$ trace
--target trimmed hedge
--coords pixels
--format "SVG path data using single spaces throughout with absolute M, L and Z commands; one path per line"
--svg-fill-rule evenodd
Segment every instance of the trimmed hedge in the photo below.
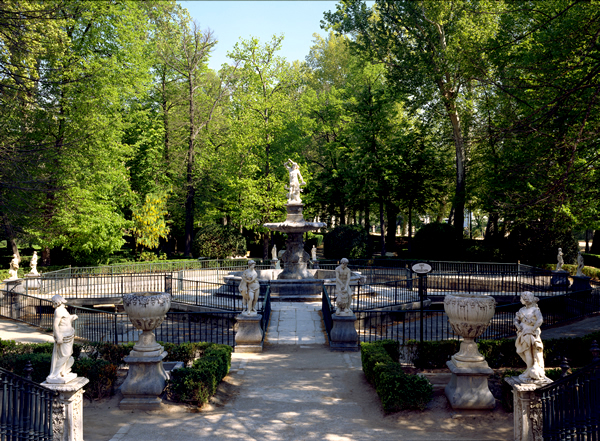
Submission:
M 370 343 L 361 343 L 361 357 L 363 370 L 368 381 L 375 386 L 375 390 L 380 398 L 384 412 L 389 413 L 409 409 L 416 409 L 423 410 L 432 397 L 433 387 L 427 378 L 417 375 L 409 375 L 404 372 L 397 361 L 399 356 L 399 343 L 390 339 L 378 342 Z
M 561 357 L 567 357 L 571 366 L 585 366 L 591 362 L 592 356 L 589 350 L 593 340 L 600 341 L 600 332 L 595 332 L 582 337 L 551 339 L 544 340 L 542 330 L 542 339 L 544 347 L 544 356 L 546 367 L 559 367 Z M 413 363 L 416 368 L 423 369 L 433 369 L 446 368 L 446 361 L 459 350 L 460 343 L 456 340 L 418 342 L 413 340 L 406 344 L 412 346 L 414 354 Z M 479 340 L 477 344 L 480 351 L 492 369 L 507 367 L 518 368 L 525 365 L 516 352 L 514 339 L 501 339 L 499 340 Z
M 233 348 L 227 345 L 215 344 L 208 344 L 204 352 L 203 357 L 194 361 L 192 367 L 179 369 L 172 371 L 170 380 L 167 383 L 167 397 L 173 401 L 191 404 L 201 407 L 216 393 L 218 385 L 229 371 L 231 364 L 231 355 Z

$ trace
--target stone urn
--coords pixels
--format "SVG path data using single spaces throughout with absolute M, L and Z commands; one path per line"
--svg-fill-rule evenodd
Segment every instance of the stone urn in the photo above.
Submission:
M 455 333 L 461 336 L 463 340 L 460 345 L 460 350 L 452 358 L 454 361 L 471 363 L 474 362 L 485 362 L 484 358 L 479 352 L 474 339 L 482 335 L 489 325 L 492 318 L 495 312 L 495 299 L 490 296 L 485 296 L 473 294 L 450 294 L 445 296 L 444 303 L 444 308 L 449 320 L 451 326 Z
M 487 378 L 494 372 L 489 367 L 485 359 L 478 350 L 474 339 L 483 334 L 495 313 L 495 301 L 494 297 L 471 294 L 453 294 L 445 296 L 444 308 L 454 331 L 463 338 L 460 345 L 460 350 L 446 363 L 452 374 L 450 381 L 445 388 L 445 393 L 453 409 L 494 409 L 496 400 L 490 391 Z
M 158 344 L 153 331 L 162 323 L 171 305 L 171 295 L 167 293 L 153 292 L 142 292 L 138 293 L 123 294 L 123 303 L 124 309 L 133 325 L 142 332 L 130 355 L 135 356 L 152 356 L 161 354 L 165 348 Z

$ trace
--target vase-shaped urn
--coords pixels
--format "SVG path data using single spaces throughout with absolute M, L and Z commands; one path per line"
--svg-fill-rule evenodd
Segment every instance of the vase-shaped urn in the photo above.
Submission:
M 473 294 L 450 294 L 445 296 L 444 303 L 444 308 L 452 328 L 463 340 L 460 345 L 460 351 L 453 356 L 452 360 L 458 365 L 462 363 L 485 363 L 485 359 L 479 352 L 474 339 L 482 335 L 489 325 L 492 318 L 495 312 L 495 299 L 490 296 L 485 296 Z
M 154 331 L 163 321 L 171 305 L 171 295 L 167 293 L 151 292 L 141 292 L 139 293 L 132 293 L 123 295 L 123 305 L 128 316 L 134 327 L 142 331 L 137 342 L 134 346 L 131 356 L 152 356 L 161 354 L 164 348 L 156 342 Z

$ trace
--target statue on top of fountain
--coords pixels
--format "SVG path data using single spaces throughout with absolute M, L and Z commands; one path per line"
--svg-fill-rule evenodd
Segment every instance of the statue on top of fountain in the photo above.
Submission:
M 284 164 L 289 173 L 289 186 L 284 187 L 289 191 L 287 195 L 288 199 L 288 204 L 301 204 L 302 202 L 300 198 L 301 189 L 300 186 L 306 184 L 300 172 L 298 164 L 288 158 L 288 161 Z

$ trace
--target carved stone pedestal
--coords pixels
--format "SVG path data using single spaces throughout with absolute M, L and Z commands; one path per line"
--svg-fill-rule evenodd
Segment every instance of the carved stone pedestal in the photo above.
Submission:
M 40 384 L 46 388 L 59 392 L 58 397 L 54 399 L 52 420 L 54 437 L 54 441 L 83 441 L 83 387 L 90 381 L 84 377 L 78 377 L 67 383 L 59 384 L 44 382 Z
M 521 381 L 518 376 L 505 378 L 505 381 L 512 387 L 513 393 L 513 403 L 514 407 L 513 411 L 514 419 L 514 441 L 543 441 L 543 424 L 541 412 L 541 404 L 539 399 L 534 392 L 539 388 L 548 384 L 550 381 L 545 381 L 533 383 L 525 383 Z
M 573 283 L 570 287 L 572 291 L 584 291 L 591 290 L 591 287 L 590 282 L 591 278 L 587 276 L 573 276 L 572 279 L 573 279 Z
M 569 279 L 569 272 L 562 270 L 552 270 L 551 285 L 554 288 L 562 288 L 560 289 L 568 288 L 570 284 Z
M 262 314 L 252 315 L 239 314 L 237 317 L 237 329 L 235 337 L 236 346 L 235 347 L 235 352 L 243 352 L 247 353 L 262 352 L 263 348 L 263 332 L 261 328 L 261 324 Z
M 124 357 L 124 361 L 129 365 L 129 371 L 126 379 L 121 387 L 121 391 L 124 397 L 119 404 L 120 409 L 134 409 L 153 410 L 160 409 L 162 405 L 162 401 L 160 397 L 166 385 L 167 377 L 162 360 L 167 356 L 167 352 L 163 351 L 160 355 L 154 356 L 128 356 Z
M 493 370 L 489 367 L 485 361 L 482 363 L 472 363 L 469 367 L 469 363 L 458 363 L 453 360 L 451 360 L 446 363 L 452 374 L 451 379 L 445 389 L 445 394 L 449 402 L 453 409 L 489 410 L 495 408 L 495 399 L 489 389 L 488 381 L 488 377 L 493 374 Z
M 355 326 L 356 318 L 355 314 L 347 315 L 342 315 L 332 314 L 333 325 L 330 334 L 330 338 L 329 345 L 331 350 L 338 351 L 359 351 L 358 335 Z

